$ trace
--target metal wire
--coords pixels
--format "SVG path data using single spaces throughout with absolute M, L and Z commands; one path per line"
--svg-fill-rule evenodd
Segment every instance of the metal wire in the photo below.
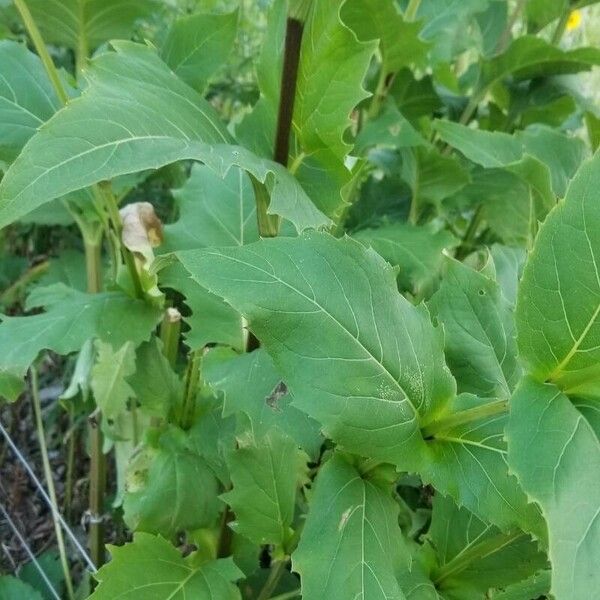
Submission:
M 20 542 L 32 562 L 42 578 L 51 594 L 53 595 L 56 600 L 61 600 L 60 596 L 47 576 L 45 572 L 39 563 L 31 549 L 12 520 L 8 513 L 2 504 L 0 504 L 0 511 L 11 529 Z
M 98 570 L 84 548 L 78 540 L 75 535 L 62 516 L 57 510 L 55 512 L 49 497 L 41 483 L 27 461 L 13 441 L 8 433 L 0 422 L 0 430 L 6 441 L 30 476 L 35 484 L 51 512 L 57 516 L 59 522 L 70 539 L 83 558 L 91 572 L 94 573 Z

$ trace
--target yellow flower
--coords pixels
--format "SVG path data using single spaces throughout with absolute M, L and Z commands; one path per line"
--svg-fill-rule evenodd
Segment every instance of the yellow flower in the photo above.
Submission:
M 570 13 L 567 23 L 566 27 L 567 31 L 571 31 L 578 28 L 581 23 L 581 10 L 575 10 Z

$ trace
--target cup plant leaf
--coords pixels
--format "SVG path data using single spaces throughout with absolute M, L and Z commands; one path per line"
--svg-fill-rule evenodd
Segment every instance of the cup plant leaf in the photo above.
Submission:
M 280 165 L 258 157 L 244 148 L 231 146 L 233 140 L 215 112 L 194 90 L 178 79 L 149 47 L 129 42 L 119 41 L 112 44 L 116 51 L 100 54 L 85 73 L 89 84 L 83 95 L 54 116 L 29 142 L 0 184 L 0 226 L 10 222 L 52 199 L 116 176 L 160 167 L 179 160 L 190 159 L 202 161 L 223 177 L 233 165 L 241 166 L 272 190 L 270 212 L 291 220 L 299 230 L 327 225 L 330 221 L 316 208 L 294 178 Z M 106 121 L 105 114 L 111 114 L 112 118 Z
M 0 43 L 0 61 L 2 65 L 2 78 L 0 82 L 0 160 L 10 163 L 18 154 L 27 141 L 34 135 L 38 128 L 58 110 L 60 103 L 45 73 L 41 60 L 27 49 L 25 45 L 3 39 Z
M 201 92 L 205 89 L 210 78 L 226 63 L 236 37 L 238 20 L 238 12 L 234 11 L 229 13 L 219 14 L 200 12 L 178 18 L 171 26 L 161 49 L 161 56 L 167 65 L 184 81 L 197 90 Z
M 274 544 L 283 547 L 288 543 L 292 534 L 291 526 L 293 521 L 297 489 L 306 477 L 308 456 L 300 450 L 293 439 L 274 427 L 259 439 L 240 440 L 239 447 L 228 454 L 227 458 L 233 489 L 222 496 L 235 513 L 236 519 L 232 526 L 234 530 L 259 545 Z
M 166 539 L 143 532 L 135 533 L 133 542 L 120 547 L 113 546 L 109 548 L 113 559 L 95 574 L 99 584 L 89 599 L 98 600 L 113 600 L 118 597 L 132 599 L 148 593 L 148 589 L 152 590 L 153 598 L 157 600 L 167 600 L 179 597 L 195 597 L 210 600 L 241 600 L 241 595 L 234 582 L 243 575 L 230 558 L 205 562 L 195 553 L 183 558 L 177 549 L 170 544 Z
M 392 500 L 389 488 L 383 483 L 361 477 L 360 472 L 342 456 L 334 455 L 320 471 L 311 501 L 311 506 L 298 548 L 293 555 L 293 569 L 301 575 L 303 584 L 302 593 L 307 600 L 316 600 L 325 596 L 334 600 L 352 598 L 387 598 L 391 600 L 403 600 L 404 596 L 395 575 L 408 559 L 397 525 L 398 506 Z M 322 557 L 314 551 L 318 546 L 323 550 Z

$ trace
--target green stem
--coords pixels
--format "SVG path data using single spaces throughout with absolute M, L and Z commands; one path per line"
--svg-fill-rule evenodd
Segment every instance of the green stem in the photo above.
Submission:
M 455 256 L 459 261 L 466 256 L 472 249 L 476 234 L 483 217 L 483 209 L 482 205 L 479 205 L 476 210 L 466 231 L 462 241 L 456 252 Z
M 227 505 L 223 512 L 221 517 L 220 528 L 217 550 L 217 558 L 225 558 L 231 555 L 231 546 L 233 538 L 233 533 L 228 524 L 234 519 L 234 515 L 229 506 Z
M 446 579 L 463 571 L 469 567 L 472 563 L 487 557 L 499 551 L 525 534 L 520 531 L 516 531 L 511 534 L 505 534 L 501 533 L 479 543 L 467 548 L 447 563 L 434 571 L 432 575 L 432 579 L 436 587 L 440 586 Z
M 508 20 L 506 25 L 499 39 L 495 49 L 495 54 L 499 54 L 505 51 L 508 44 L 512 30 L 516 22 L 523 10 L 527 0 L 517 0 L 517 3 L 513 12 Z
M 64 506 L 64 510 L 67 521 L 71 521 L 72 497 L 75 450 L 75 443 L 76 425 L 73 402 L 72 404 L 70 401 L 68 410 L 69 412 L 69 431 L 67 453 L 67 459 Z
M 166 309 L 160 328 L 160 336 L 163 343 L 163 354 L 167 359 L 172 368 L 175 366 L 178 353 L 180 332 L 181 328 L 181 313 L 175 308 L 170 307 Z
M 279 216 L 268 214 L 268 209 L 270 201 L 269 193 L 264 184 L 251 175 L 250 177 L 253 187 L 255 195 L 257 218 L 259 233 L 261 237 L 276 237 L 279 231 L 280 221 Z
M 68 598 L 74 600 L 75 596 L 71 579 L 64 541 L 63 534 L 59 520 L 58 506 L 52 473 L 47 450 L 44 428 L 41 413 L 41 404 L 39 394 L 39 390 L 37 372 L 36 367 L 31 367 L 31 391 L 37 431 L 42 457 L 44 473 L 52 506 L 51 505 L 54 526 L 60 558 L 62 568 L 66 585 Z
M 269 575 L 262 589 L 257 597 L 257 600 L 269 600 L 272 594 L 275 590 L 286 570 L 287 560 L 281 560 L 271 567 Z
M 270 600 L 292 600 L 301 596 L 301 588 L 298 588 L 298 589 L 275 596 L 272 596 Z
M 22 275 L 9 287 L 0 294 L 0 304 L 8 306 L 15 302 L 19 296 L 20 291 L 24 289 L 28 284 L 33 282 L 46 273 L 49 267 L 49 263 L 47 260 L 32 267 Z
M 103 437 L 101 427 L 102 414 L 97 409 L 88 419 L 88 427 L 90 443 L 89 495 L 89 526 L 88 543 L 92 562 L 99 568 L 105 562 L 104 531 L 104 502 L 106 482 L 106 463 L 103 451 Z
M 84 248 L 86 265 L 87 287 L 88 293 L 99 293 L 102 288 L 102 273 L 101 250 L 101 241 L 91 240 L 84 236 Z
M 43 64 L 52 85 L 56 93 L 62 104 L 66 104 L 69 98 L 63 86 L 56 68 L 48 52 L 40 32 L 26 4 L 25 0 L 14 0 L 15 5 L 20 14 L 26 29 Z
M 508 400 L 499 400 L 493 402 L 455 413 L 445 418 L 433 422 L 423 428 L 421 433 L 425 439 L 433 437 L 437 434 L 471 422 L 478 421 L 484 418 L 504 413 L 508 411 Z
M 380 70 L 377 86 L 370 103 L 366 116 L 367 120 L 372 120 L 378 116 L 386 99 L 389 88 L 393 79 L 393 74 L 387 73 L 384 68 L 384 64 L 382 63 Z
M 555 45 L 559 44 L 560 41 L 565 32 L 572 9 L 567 3 L 567 8 L 563 12 L 558 22 L 553 34 L 551 41 Z
M 202 360 L 204 349 L 200 349 L 192 352 L 188 364 L 185 377 L 184 396 L 181 413 L 180 422 L 181 429 L 189 429 L 193 423 L 196 407 L 196 398 L 198 390 L 198 386 L 200 379 Z
M 410 0 L 404 15 L 404 20 L 410 22 L 414 21 L 420 5 L 422 0 Z

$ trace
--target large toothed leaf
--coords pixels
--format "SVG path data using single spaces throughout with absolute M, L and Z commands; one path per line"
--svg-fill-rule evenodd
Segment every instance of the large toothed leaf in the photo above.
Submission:
M 527 262 L 519 292 L 517 307 L 517 329 L 520 354 L 529 372 L 540 381 L 551 381 L 567 393 L 584 393 L 600 396 L 600 233 L 597 225 L 600 219 L 599 191 L 600 187 L 600 153 L 583 165 L 569 187 L 564 201 L 556 207 L 541 228 L 534 249 Z
M 501 589 L 532 576 L 538 571 L 547 566 L 546 556 L 539 549 L 537 544 L 529 536 L 518 530 L 502 534 L 498 529 L 479 519 L 466 509 L 458 507 L 449 497 L 437 494 L 433 500 L 432 521 L 427 536 L 427 540 L 435 550 L 436 566 L 430 576 L 445 599 L 462 600 L 487 597 L 490 589 Z
M 494 525 L 504 532 L 511 532 L 516 526 L 542 540 L 545 536 L 545 527 L 538 508 L 529 502 L 515 476 L 510 474 L 504 432 L 507 420 L 506 403 L 495 401 L 500 411 L 462 424 L 449 424 L 447 428 L 442 428 L 429 439 L 425 451 L 413 457 L 412 469 L 421 473 L 423 480 L 431 484 L 441 493 L 451 496 L 458 505 L 468 508 L 479 519 Z M 482 400 L 468 394 L 462 394 L 446 409 L 448 418 L 460 418 L 463 410 L 484 410 L 491 404 L 489 400 Z
M 87 339 L 96 337 L 117 349 L 130 340 L 135 346 L 149 337 L 152 330 L 160 319 L 160 311 L 145 303 L 117 292 L 107 292 L 91 295 L 75 291 L 58 284 L 33 293 L 30 297 L 30 306 L 48 306 L 47 311 L 33 316 L 19 317 L 4 317 L 0 329 L 0 385 L 4 386 L 6 382 L 15 382 L 22 378 L 26 370 L 42 349 L 49 349 L 61 354 L 68 354 L 79 349 Z M 18 386 L 13 391 L 12 399 L 18 390 Z
M 343 5 L 341 11 L 342 20 L 352 29 L 361 41 L 379 40 L 382 57 L 383 69 L 385 73 L 394 73 L 403 67 L 413 66 L 422 67 L 430 45 L 419 38 L 419 34 L 423 24 L 415 22 L 406 22 L 398 10 L 393 0 L 347 0 Z
M 8 223 L 50 200 L 98 182 L 121 175 L 159 167 L 182 159 L 192 159 L 204 162 L 222 177 L 236 164 L 249 171 L 271 190 L 270 210 L 293 222 L 298 229 L 321 226 L 329 223 L 328 219 L 318 211 L 292 176 L 280 165 L 257 157 L 246 149 L 229 145 L 232 139 L 214 111 L 195 91 L 177 78 L 149 47 L 129 42 L 113 42 L 116 52 L 106 52 L 96 58 L 86 73 L 89 83 L 84 94 L 50 119 L 28 143 L 6 174 L 0 186 L 0 227 Z
M 85 51 L 94 50 L 98 45 L 115 38 L 129 38 L 137 21 L 151 15 L 161 5 L 155 0 L 105 0 L 28 0 L 27 5 L 46 42 L 67 46 L 73 49 L 80 47 Z
M 109 546 L 112 557 L 111 561 L 99 570 L 95 577 L 100 583 L 89 600 L 114 600 L 118 598 L 125 600 L 136 600 L 143 597 L 148 598 L 150 592 L 152 600 L 182 600 L 186 598 L 198 598 L 204 600 L 241 600 L 241 595 L 234 581 L 244 576 L 231 559 L 204 562 L 194 554 L 184 558 L 180 555 L 179 551 L 163 538 L 145 533 L 136 533 L 132 542 L 121 547 Z
M 293 400 L 275 367 L 271 358 L 262 348 L 249 353 L 244 353 L 224 361 L 205 361 L 203 373 L 206 381 L 214 390 L 223 392 L 223 416 L 236 415 L 238 437 L 251 440 L 247 443 L 258 445 L 260 440 L 274 429 L 278 429 L 295 440 L 296 444 L 314 459 L 318 457 L 322 440 L 319 424 L 293 405 Z
M 448 260 L 445 274 L 439 289 L 429 303 L 430 310 L 444 324 L 446 356 L 451 369 L 456 378 L 459 392 L 468 392 L 491 398 L 508 398 L 521 375 L 517 363 L 517 350 L 514 329 L 514 316 L 510 303 L 502 296 L 497 282 L 455 260 Z
M 569 74 L 589 70 L 594 66 L 600 64 L 600 49 L 591 47 L 571 50 L 563 50 L 536 36 L 524 36 L 515 40 L 504 53 L 493 58 L 483 64 L 479 85 L 480 89 L 485 89 L 504 78 L 511 77 L 515 80 L 522 80 L 551 75 Z
M 29 600 L 43 600 L 43 596 L 38 591 L 28 584 L 15 577 L 8 575 L 0 576 L 0 597 L 4 600 L 22 600 L 26 598 Z
M 97 358 L 91 374 L 91 385 L 96 403 L 107 419 L 113 419 L 126 410 L 129 398 L 134 397 L 134 392 L 126 379 L 135 372 L 135 356 L 133 344 L 129 341 L 116 350 L 109 344 L 98 340 L 96 344 Z
M 164 227 L 164 242 L 160 249 L 164 253 L 185 249 L 196 249 L 214 246 L 241 245 L 258 240 L 258 233 L 254 195 L 249 178 L 241 169 L 232 168 L 223 179 L 205 165 L 194 165 L 190 177 L 180 189 L 173 191 L 179 211 L 179 220 Z M 179 290 L 186 298 L 186 303 L 194 309 L 185 319 L 190 328 L 184 335 L 187 345 L 192 349 L 200 348 L 209 343 L 220 343 L 230 345 L 241 350 L 244 345 L 245 333 L 240 315 L 222 301 L 190 279 L 180 265 L 174 263 L 159 273 L 159 284 Z
M 134 531 L 144 531 L 150 533 L 158 533 L 170 539 L 183 530 L 191 531 L 203 527 L 210 527 L 216 522 L 220 505 L 217 497 L 218 489 L 217 481 L 204 458 L 189 447 L 187 434 L 173 427 L 160 435 L 159 440 L 153 440 L 140 449 L 128 466 L 126 488 L 123 504 L 125 522 Z
M 172 24 L 161 50 L 161 57 L 181 79 L 199 91 L 203 91 L 212 75 L 226 62 L 231 51 L 236 37 L 238 18 L 238 12 L 222 14 L 198 13 L 181 17 Z
M 397 292 L 394 270 L 374 252 L 349 239 L 337 240 L 326 234 L 311 233 L 301 237 L 264 240 L 244 247 L 182 252 L 177 253 L 185 267 L 196 281 L 234 306 L 249 320 L 249 325 L 271 356 L 294 396 L 296 405 L 323 424 L 327 433 L 337 441 L 355 452 L 396 462 L 424 443 L 418 432 L 420 419 L 440 409 L 454 393 L 454 382 L 444 363 L 441 332 L 432 327 L 426 308 L 413 306 Z
M 443 250 L 454 247 L 457 242 L 453 235 L 446 231 L 438 231 L 428 226 L 414 226 L 399 222 L 374 229 L 365 229 L 354 234 L 354 238 L 372 247 L 391 264 L 399 268 L 398 279 L 400 287 L 407 290 L 420 297 L 431 289 L 432 284 L 438 276 L 443 262 Z
M 2 64 L 2 76 L 0 80 L 0 160 L 12 162 L 29 138 L 34 135 L 37 129 L 57 111 L 61 104 L 48 79 L 40 59 L 28 50 L 25 45 L 6 40 L 0 42 L 0 64 Z
M 341 138 L 351 122 L 349 116 L 354 107 L 368 95 L 361 85 L 376 46 L 374 42 L 360 43 L 353 32 L 341 20 L 339 12 L 345 0 L 314 0 L 305 26 L 301 51 L 293 124 L 301 149 L 305 153 L 311 153 L 323 149 L 328 149 L 339 157 L 345 156 L 351 147 Z
M 583 415 L 555 385 L 537 383 L 527 377 L 517 389 L 511 401 L 510 418 L 507 429 L 510 465 L 530 497 L 540 504 L 548 526 L 549 542 L 549 557 L 552 564 L 552 594 L 558 600 L 591 600 L 596 598 L 600 580 L 600 573 L 597 567 L 600 560 L 600 443 L 597 433 Z
M 236 517 L 235 521 L 232 525 L 234 530 L 259 545 L 272 544 L 282 547 L 290 538 L 297 490 L 307 475 L 308 456 L 299 449 L 294 439 L 277 429 L 272 429 L 264 436 L 245 444 L 242 440 L 239 447 L 228 454 L 227 461 L 230 471 L 233 489 L 222 497 L 231 507 Z
M 334 456 L 319 472 L 307 519 L 298 548 L 293 555 L 293 569 L 301 575 L 303 600 L 364 598 L 372 600 L 405 600 L 396 578 L 396 574 L 407 560 L 398 523 L 398 508 L 385 485 L 362 477 L 356 469 L 339 456 Z
M 514 135 L 498 132 L 479 130 L 452 122 L 438 120 L 433 124 L 436 130 L 444 141 L 458 150 L 472 161 L 486 168 L 494 168 L 507 167 L 522 160 L 525 155 L 532 156 L 549 168 L 552 181 L 552 187 L 556 195 L 560 197 L 564 195 L 568 183 L 586 156 L 585 144 L 579 139 L 544 126 L 533 126 Z M 529 179 L 525 174 L 521 174 L 522 178 Z

